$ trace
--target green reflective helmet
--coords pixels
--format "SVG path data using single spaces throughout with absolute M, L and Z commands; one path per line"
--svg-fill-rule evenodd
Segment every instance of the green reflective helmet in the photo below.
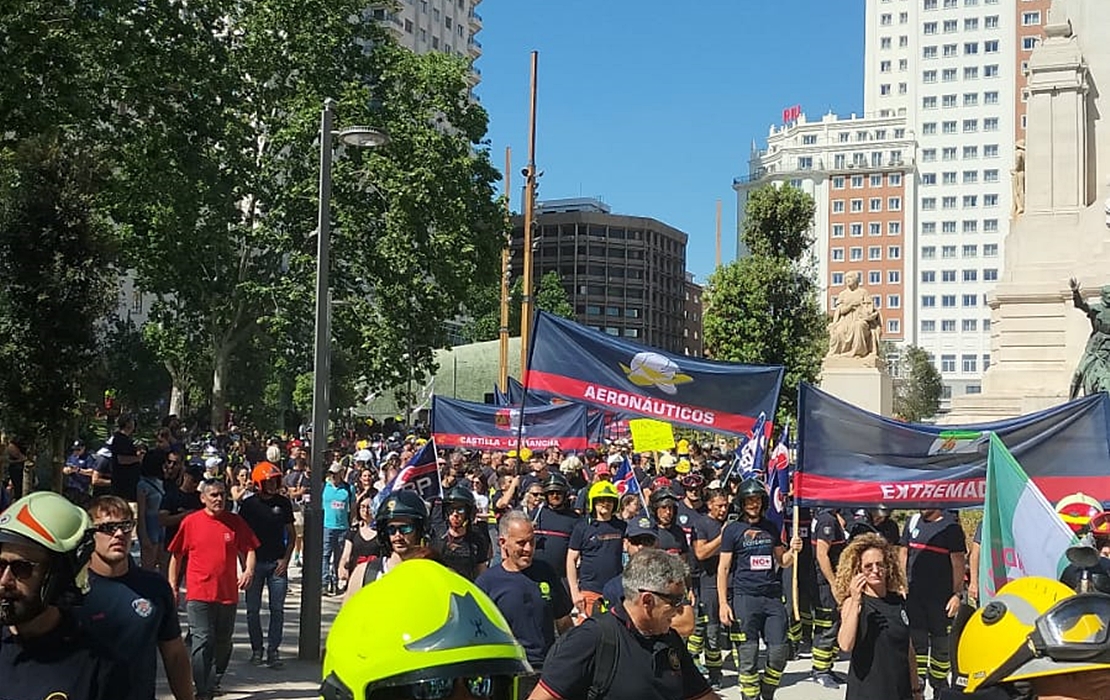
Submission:
M 327 700 L 361 700 L 372 697 L 377 689 L 413 686 L 425 689 L 450 689 L 453 679 L 483 680 L 493 685 L 493 698 L 509 700 L 515 697 L 514 677 L 531 672 L 523 648 L 513 637 L 508 624 L 494 603 L 476 585 L 443 566 L 427 559 L 414 559 L 400 563 L 386 575 L 358 591 L 340 610 L 328 635 L 323 670 L 322 696 Z

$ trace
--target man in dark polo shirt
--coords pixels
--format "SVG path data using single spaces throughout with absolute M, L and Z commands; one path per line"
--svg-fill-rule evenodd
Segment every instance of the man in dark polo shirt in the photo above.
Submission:
M 270 462 L 258 462 L 252 472 L 252 480 L 258 490 L 256 496 L 242 501 L 240 513 L 261 543 L 256 553 L 255 575 L 246 593 L 247 625 L 252 650 L 251 665 L 265 664 L 275 670 L 284 666 L 278 651 L 283 637 L 284 605 L 288 589 L 288 570 L 296 539 L 293 516 L 293 506 L 289 499 L 279 493 L 283 476 L 280 468 Z M 269 617 L 267 638 L 264 645 L 260 613 L 264 585 L 268 592 Z
M 155 650 L 160 652 L 171 690 L 177 700 L 192 700 L 194 696 L 189 655 L 181 636 L 176 602 L 165 578 L 154 572 L 141 569 L 129 556 L 129 547 L 135 524 L 128 502 L 114 496 L 100 496 L 89 505 L 95 548 L 89 566 L 89 590 L 83 606 L 77 608 L 81 623 L 91 636 L 131 672 L 128 700 L 154 700 L 157 666 Z
M 556 700 L 585 697 L 593 685 L 597 700 L 698 700 L 719 698 L 696 668 L 680 636 L 671 629 L 671 622 L 687 603 L 686 579 L 689 569 L 681 557 L 650 547 L 633 556 L 623 574 L 624 598 L 622 604 L 599 616 L 590 618 L 557 640 L 546 659 L 540 681 L 529 697 L 533 700 Z M 615 664 L 612 669 L 594 668 L 607 660 Z M 605 679 L 598 685 L 595 679 Z
M 531 666 L 537 673 L 542 670 L 544 659 L 555 640 L 556 632 L 561 634 L 572 626 L 570 614 L 572 608 L 568 594 L 555 570 L 547 563 L 534 558 L 535 542 L 533 524 L 522 511 L 510 511 L 499 521 L 499 543 L 502 553 L 501 565 L 489 568 L 477 577 L 476 585 L 490 596 L 507 620 L 514 635 L 524 648 Z M 520 696 L 526 697 L 539 679 L 535 674 L 520 679 Z

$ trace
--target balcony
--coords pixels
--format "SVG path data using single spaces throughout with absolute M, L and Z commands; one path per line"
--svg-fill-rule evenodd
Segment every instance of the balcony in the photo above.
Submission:
M 478 31 L 482 29 L 483 25 L 483 18 L 477 11 L 471 10 L 468 16 L 469 24 L 473 31 Z

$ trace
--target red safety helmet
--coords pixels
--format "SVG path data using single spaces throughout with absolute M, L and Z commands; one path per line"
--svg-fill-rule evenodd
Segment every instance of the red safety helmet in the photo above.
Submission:
M 256 464 L 252 470 L 251 481 L 260 487 L 263 482 L 273 478 L 282 478 L 283 474 L 280 468 L 269 462 L 263 461 Z
M 1110 537 L 1110 511 L 1102 511 L 1091 518 L 1088 524 L 1089 531 L 1097 538 Z
M 1080 533 L 1085 529 L 1093 518 L 1103 512 L 1103 508 L 1101 502 L 1094 498 L 1081 492 L 1077 492 L 1061 499 L 1056 505 L 1056 512 L 1075 533 Z

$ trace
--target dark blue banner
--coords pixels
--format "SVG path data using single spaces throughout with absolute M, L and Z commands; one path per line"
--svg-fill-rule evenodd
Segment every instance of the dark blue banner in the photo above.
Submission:
M 599 332 L 541 311 L 536 315 L 528 369 L 525 382 L 530 391 L 550 392 L 576 402 L 586 403 L 615 411 L 728 434 L 744 434 L 751 431 L 760 414 L 774 416 L 783 375 L 782 366 L 759 366 L 717 362 L 663 352 Z
M 518 407 L 501 407 L 435 396 L 432 405 L 431 426 L 436 443 L 443 447 L 461 447 L 486 450 L 509 450 L 517 448 L 518 432 L 522 433 L 522 444 L 535 452 L 555 444 L 563 450 L 581 451 L 587 447 L 587 408 L 581 404 L 566 403 L 558 405 L 525 406 L 523 411 Z
M 953 507 L 982 506 L 985 495 L 986 466 L 990 433 L 995 432 L 1048 499 L 1053 502 L 1078 490 L 1103 498 L 1110 493 L 1110 399 L 1104 392 L 1025 416 L 991 423 L 951 426 L 905 423 L 875 415 L 842 401 L 805 383 L 799 387 L 799 429 L 795 491 L 802 506 L 866 507 L 881 504 L 892 508 Z

